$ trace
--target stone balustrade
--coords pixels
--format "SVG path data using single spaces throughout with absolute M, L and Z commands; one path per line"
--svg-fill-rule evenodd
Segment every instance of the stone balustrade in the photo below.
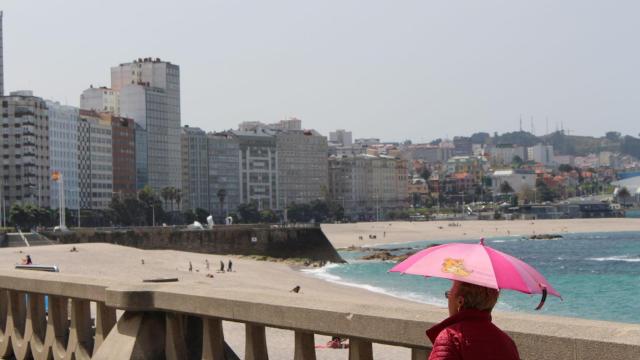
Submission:
M 291 330 L 294 334 L 291 354 L 297 360 L 316 359 L 314 334 L 337 335 L 350 339 L 349 359 L 370 359 L 374 357 L 372 343 L 379 343 L 411 348 L 411 359 L 425 359 L 429 351 L 429 344 L 424 335 L 424 330 L 443 318 L 444 312 L 425 305 L 415 304 L 392 309 L 363 304 L 347 304 L 328 301 L 311 301 L 292 293 L 279 294 L 250 289 L 228 289 L 222 294 L 210 287 L 175 283 L 154 284 L 140 283 L 132 284 L 64 274 L 6 271 L 0 273 L 0 358 L 37 359 L 233 359 L 234 355 L 225 342 L 222 321 L 242 322 L 245 327 L 245 359 L 268 359 L 268 343 L 265 329 L 269 327 Z M 640 329 L 638 325 L 521 314 L 496 314 L 494 321 L 511 335 L 517 344 L 523 359 L 640 359 Z M 281 355 L 274 358 L 286 358 L 291 355 Z

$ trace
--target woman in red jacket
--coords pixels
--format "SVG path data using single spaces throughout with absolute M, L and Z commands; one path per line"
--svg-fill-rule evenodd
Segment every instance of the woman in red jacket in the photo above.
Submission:
M 448 300 L 449 318 L 427 330 L 427 335 L 433 345 L 429 360 L 519 360 L 519 355 L 515 344 L 510 337 L 491 322 L 491 312 L 497 301 L 500 292 L 494 289 L 458 281 L 454 281 L 450 290 L 444 293 Z

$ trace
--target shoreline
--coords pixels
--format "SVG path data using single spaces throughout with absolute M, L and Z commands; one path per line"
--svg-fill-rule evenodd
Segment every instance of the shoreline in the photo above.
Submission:
M 322 229 L 325 235 L 336 249 L 343 249 L 351 246 L 360 247 L 373 247 L 381 245 L 401 245 L 406 243 L 422 241 L 447 242 L 466 240 L 478 240 L 482 237 L 489 238 L 517 236 L 527 236 L 545 234 L 627 232 L 640 231 L 640 218 L 606 218 L 604 219 L 574 219 L 552 220 L 477 220 L 455 221 L 432 221 L 416 222 L 400 221 L 370 222 L 338 224 L 321 224 Z M 449 226 L 452 224 L 459 224 L 459 226 Z

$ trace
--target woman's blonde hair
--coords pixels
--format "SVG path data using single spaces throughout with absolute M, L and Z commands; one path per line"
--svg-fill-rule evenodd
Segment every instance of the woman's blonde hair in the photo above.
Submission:
M 473 309 L 485 311 L 491 311 L 497 302 L 499 295 L 499 291 L 495 289 L 481 286 L 464 282 L 456 281 L 457 286 L 456 295 L 463 297 L 464 301 L 461 307 L 464 309 Z

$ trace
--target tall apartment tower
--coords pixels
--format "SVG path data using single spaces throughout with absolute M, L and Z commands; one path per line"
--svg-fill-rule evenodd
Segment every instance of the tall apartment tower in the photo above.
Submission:
M 80 203 L 80 209 L 107 209 L 112 200 L 113 192 L 113 164 L 112 141 L 112 126 L 109 114 L 100 114 L 94 111 L 80 110 L 80 120 L 78 126 L 78 156 Z
M 0 13 L 0 96 L 4 96 L 4 81 L 3 62 L 3 43 L 2 18 L 3 14 L 1 10 Z
M 111 89 L 120 94 L 120 116 L 134 119 L 137 125 L 146 132 L 146 149 L 136 148 L 136 171 L 139 176 L 147 176 L 147 183 L 158 195 L 162 188 L 171 186 L 178 189 L 182 189 L 181 148 L 180 83 L 179 66 L 153 58 L 140 59 L 111 68 Z M 143 185 L 141 181 L 137 181 L 138 187 Z
M 50 186 L 49 181 L 50 170 L 49 159 L 49 129 L 47 107 L 43 99 L 33 96 L 32 91 L 19 91 L 0 98 L 2 110 L 1 121 L 0 158 L 2 159 L 0 184 L 7 209 L 14 204 L 29 204 L 42 207 L 49 207 Z
M 199 208 L 210 211 L 209 177 L 208 150 L 208 142 L 207 134 L 200 128 L 186 126 L 182 128 L 182 159 L 183 175 L 182 186 L 182 196 L 183 208 L 194 210 Z
M 78 137 L 79 109 L 72 106 L 62 105 L 58 102 L 50 101 L 46 101 L 49 123 L 49 140 L 50 168 L 51 172 L 57 171 L 61 173 L 64 181 L 64 191 L 65 207 L 69 209 L 79 209 L 79 203 L 78 152 Z M 51 198 L 50 207 L 56 209 L 59 207 L 59 190 L 60 182 L 50 179 Z

